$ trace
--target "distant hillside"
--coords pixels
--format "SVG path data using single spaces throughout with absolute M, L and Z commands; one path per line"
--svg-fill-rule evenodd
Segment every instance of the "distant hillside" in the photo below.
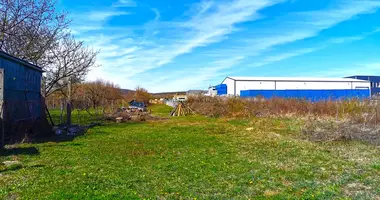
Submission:
M 197 93 L 204 93 L 208 91 L 202 90 L 190 90 L 188 91 L 183 91 L 169 92 L 151 93 L 151 95 L 155 98 L 171 98 L 175 95 L 185 95 L 188 93 L 186 92 Z M 135 92 L 135 90 L 125 89 L 121 89 L 122 93 L 125 95 L 134 94 Z
M 123 95 L 127 95 L 135 92 L 134 90 L 126 89 L 121 89 L 121 90 L 123 94 Z
M 156 98 L 170 98 L 177 94 L 178 95 L 184 95 L 188 92 L 184 91 L 179 91 L 175 92 L 168 92 L 156 93 L 152 93 L 152 96 Z

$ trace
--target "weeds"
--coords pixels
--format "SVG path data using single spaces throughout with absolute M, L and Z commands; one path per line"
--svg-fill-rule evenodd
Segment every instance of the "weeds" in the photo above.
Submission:
M 308 116 L 333 117 L 338 119 L 347 118 L 351 118 L 359 122 L 371 123 L 371 124 L 380 122 L 380 117 L 378 114 L 379 106 L 377 101 L 369 100 L 362 101 L 353 99 L 354 100 L 338 101 L 326 101 L 312 102 L 300 99 L 290 99 L 274 98 L 265 100 L 261 98 L 246 99 L 235 97 L 228 98 L 224 97 L 193 96 L 189 98 L 189 104 L 193 110 L 200 114 L 212 117 L 245 117 L 264 116 L 293 115 L 301 117 L 304 116 Z
M 287 99 L 275 98 L 266 100 L 262 98 L 245 99 L 234 97 L 230 98 L 222 97 L 214 97 L 196 96 L 189 98 L 190 107 L 197 113 L 211 117 L 253 118 L 260 117 L 278 118 L 283 117 L 301 119 L 304 123 L 302 131 L 308 138 L 315 141 L 358 140 L 368 142 L 376 145 L 380 145 L 380 128 L 379 124 L 380 120 L 379 107 L 377 100 L 366 100 L 326 101 L 312 102 L 300 99 Z

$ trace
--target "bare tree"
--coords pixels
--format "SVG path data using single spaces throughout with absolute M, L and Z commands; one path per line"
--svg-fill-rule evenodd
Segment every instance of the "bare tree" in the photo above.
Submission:
M 66 19 L 66 13 L 57 12 L 55 8 L 56 2 L 53 0 L 0 0 L 0 49 L 8 53 L 43 67 L 49 62 L 46 52 L 52 48 L 61 38 L 68 34 L 68 26 L 70 21 Z
M 68 27 L 70 23 L 66 16 L 66 12 L 60 12 L 56 11 L 56 0 L 0 0 L 0 49 L 8 53 L 42 67 L 46 71 L 45 78 L 46 96 L 55 91 L 67 86 L 68 78 L 75 83 L 82 80 L 89 70 L 89 68 L 95 65 L 96 52 L 84 46 L 82 42 L 77 42 L 70 34 Z
M 134 98 L 136 101 L 144 102 L 145 104 L 149 104 L 149 100 L 152 99 L 152 95 L 144 88 L 140 87 L 138 87 L 135 89 L 135 93 Z
M 95 80 L 97 81 L 88 82 L 84 84 L 83 85 L 84 90 L 84 94 L 86 97 L 91 103 L 94 109 L 99 106 L 103 106 L 101 105 L 105 103 L 103 102 L 111 103 L 114 101 L 118 100 L 123 99 L 123 96 L 120 88 L 116 85 L 111 82 L 109 82 L 102 80 Z
M 75 41 L 73 37 L 69 36 L 62 39 L 55 48 L 51 49 L 49 52 L 50 63 L 45 68 L 46 72 L 45 83 L 45 96 L 47 96 L 53 92 L 59 90 L 66 96 L 67 124 L 70 125 L 71 123 L 72 96 L 75 91 L 73 88 L 74 85 L 83 81 L 90 68 L 95 66 L 97 52 L 83 45 L 83 42 L 79 42 Z
M 90 68 L 95 66 L 97 52 L 87 47 L 80 41 L 75 41 L 68 28 L 71 21 L 67 20 L 66 13 L 56 11 L 56 0 L 0 0 L 0 50 L 1 50 L 37 65 L 41 66 L 46 72 L 44 76 L 44 84 L 45 96 L 47 96 L 55 91 L 60 91 L 66 96 L 68 115 L 71 108 L 71 98 L 73 91 L 72 86 L 82 81 Z
M 81 42 L 75 41 L 73 37 L 69 36 L 62 39 L 55 48 L 51 49 L 49 52 L 50 63 L 45 67 L 45 76 L 46 74 L 45 85 L 46 89 L 45 94 L 47 96 L 53 92 L 67 87 L 69 83 L 74 84 L 78 83 L 83 81 L 88 72 L 91 68 L 96 66 L 96 57 L 98 52 L 91 49 L 87 47 Z
M 84 84 L 84 93 L 87 99 L 90 101 L 93 108 L 96 112 L 96 108 L 101 105 L 101 101 L 104 97 L 103 89 L 105 89 L 102 86 L 102 81 L 100 80 L 96 80 L 98 81 L 89 82 Z

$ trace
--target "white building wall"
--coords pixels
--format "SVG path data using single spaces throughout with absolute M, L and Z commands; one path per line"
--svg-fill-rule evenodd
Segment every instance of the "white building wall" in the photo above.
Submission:
M 369 88 L 371 88 L 371 83 L 369 82 L 353 82 L 353 89 Z
M 236 81 L 236 95 L 240 95 L 240 91 L 243 90 L 275 90 L 275 82 L 273 81 Z
M 223 82 L 222 84 L 226 84 L 227 86 L 227 95 L 234 95 L 234 80 L 231 79 L 227 77 Z M 240 94 L 240 93 L 241 92 L 237 93 Z
M 277 82 L 276 85 L 276 89 L 279 90 L 309 90 L 307 89 L 314 90 L 322 90 L 341 89 L 352 89 L 352 85 L 351 82 Z

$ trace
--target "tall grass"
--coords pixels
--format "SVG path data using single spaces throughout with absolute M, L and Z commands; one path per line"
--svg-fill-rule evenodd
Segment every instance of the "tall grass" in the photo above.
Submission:
M 348 119 L 353 120 L 356 122 L 376 124 L 380 122 L 380 115 L 378 114 L 378 110 L 379 105 L 376 100 L 356 100 L 356 99 L 341 101 L 324 101 L 312 102 L 300 99 L 290 99 L 276 98 L 268 99 L 258 98 L 246 99 L 235 97 L 216 97 L 194 96 L 189 98 L 188 102 L 190 106 L 196 113 L 212 117 L 244 117 L 267 116 L 279 116 L 292 115 L 300 117 L 308 117 L 312 116 L 321 117 L 327 117 L 339 119 Z

